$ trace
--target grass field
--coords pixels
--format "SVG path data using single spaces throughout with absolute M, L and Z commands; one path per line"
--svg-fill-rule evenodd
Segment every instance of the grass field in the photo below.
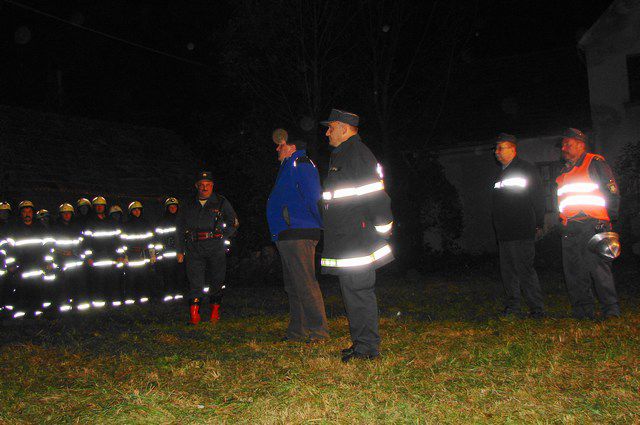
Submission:
M 333 338 L 327 343 L 314 345 L 278 342 L 286 327 L 286 297 L 280 288 L 238 288 L 228 291 L 224 320 L 216 326 L 206 325 L 195 328 L 184 325 L 184 308 L 174 305 L 112 313 L 77 315 L 60 319 L 5 324 L 2 328 L 0 407 L 1 423 L 486 423 L 640 423 L 640 323 L 638 274 L 633 266 L 618 272 L 624 318 L 605 322 L 577 322 L 567 317 L 568 307 L 559 276 L 549 271 L 542 276 L 552 317 L 543 321 L 494 319 L 500 305 L 492 296 L 497 278 L 494 273 L 462 270 L 454 275 L 413 276 L 412 280 L 381 275 L 378 290 L 382 314 L 383 357 L 380 361 L 342 364 L 337 352 L 350 344 L 336 281 L 322 281 Z

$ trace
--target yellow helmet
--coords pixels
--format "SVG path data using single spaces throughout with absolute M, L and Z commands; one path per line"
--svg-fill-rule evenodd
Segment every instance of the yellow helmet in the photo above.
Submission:
M 130 214 L 132 210 L 135 209 L 142 209 L 143 207 L 142 203 L 138 201 L 132 201 L 128 206 L 128 211 Z
M 33 203 L 31 201 L 27 200 L 24 200 L 20 202 L 19 207 L 20 210 L 28 207 L 34 209 L 35 209 L 35 207 Z
M 118 213 L 123 213 L 123 212 L 122 208 L 118 205 L 114 205 L 110 207 L 108 212 L 109 214 Z
M 91 202 L 91 205 L 95 207 L 97 205 L 102 205 L 106 206 L 107 204 L 106 200 L 104 197 L 100 196 L 97 196 L 93 198 Z
M 58 211 L 60 213 L 68 212 L 75 213 L 74 207 L 69 203 L 64 203 L 59 206 Z
M 39 219 L 46 217 L 50 217 L 50 214 L 48 210 L 44 209 L 39 209 L 36 214 L 36 218 Z
M 177 198 L 173 197 L 167 197 L 164 202 L 164 206 L 165 208 L 169 206 L 170 205 L 179 205 L 179 202 Z
M 91 205 L 91 201 L 88 200 L 90 199 L 84 198 L 79 198 L 76 203 L 76 207 L 86 206 L 90 207 Z
M 0 211 L 12 211 L 11 205 L 7 202 L 0 202 Z

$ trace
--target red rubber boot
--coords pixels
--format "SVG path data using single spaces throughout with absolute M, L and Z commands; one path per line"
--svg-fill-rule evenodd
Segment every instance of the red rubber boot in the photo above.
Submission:
M 214 324 L 219 321 L 220 317 L 219 308 L 220 310 L 220 305 L 218 304 L 211 304 L 210 306 L 211 308 L 211 312 L 210 321 L 213 325 Z
M 194 304 L 190 305 L 190 319 L 189 323 L 193 325 L 197 325 L 201 320 L 199 313 L 199 305 L 197 304 Z

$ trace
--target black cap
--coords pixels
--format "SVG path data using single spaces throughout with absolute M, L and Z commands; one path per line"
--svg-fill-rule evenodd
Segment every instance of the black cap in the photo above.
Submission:
M 328 119 L 320 122 L 321 125 L 328 126 L 330 122 L 338 121 L 358 128 L 359 122 L 359 116 L 353 113 L 348 112 L 336 109 L 332 109 Z
M 587 135 L 582 132 L 581 130 L 574 128 L 567 128 L 564 132 L 562 137 L 563 139 L 568 138 L 575 139 L 581 141 L 585 143 L 588 143 L 588 139 Z
M 513 145 L 517 145 L 517 139 L 514 135 L 506 133 L 500 133 L 496 138 L 496 143 L 505 142 L 509 142 L 515 144 Z
M 210 171 L 202 171 L 197 175 L 196 182 L 198 182 L 204 180 L 212 181 L 213 183 L 213 179 L 212 172 Z

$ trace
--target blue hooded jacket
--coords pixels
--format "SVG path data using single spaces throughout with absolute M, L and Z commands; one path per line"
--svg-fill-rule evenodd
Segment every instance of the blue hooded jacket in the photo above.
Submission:
M 318 171 L 315 165 L 306 155 L 306 150 L 297 150 L 290 157 L 282 161 L 276 181 L 267 202 L 267 217 L 272 241 L 288 239 L 319 239 L 322 222 L 318 207 L 318 203 L 321 198 L 321 188 Z

